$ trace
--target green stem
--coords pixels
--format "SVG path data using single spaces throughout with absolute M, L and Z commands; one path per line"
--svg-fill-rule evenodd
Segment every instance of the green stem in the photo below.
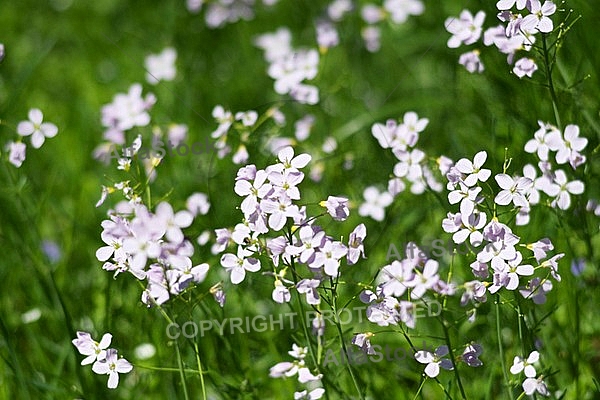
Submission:
M 546 35 L 542 33 L 542 38 L 544 58 L 545 66 L 549 89 L 552 101 L 553 109 L 557 126 L 561 131 L 562 127 L 560 117 L 558 109 L 558 104 L 557 97 L 552 79 L 552 69 L 550 63 L 548 46 L 547 45 Z
M 185 374 L 184 372 L 185 370 L 181 356 L 179 345 L 178 341 L 175 341 L 176 351 L 177 355 L 177 359 L 179 367 L 180 378 L 183 388 L 185 400 L 189 400 L 189 398 L 186 381 L 185 378 Z
M 454 372 L 462 398 L 466 400 L 466 396 L 459 372 L 457 367 L 458 367 L 455 359 L 453 350 L 448 329 L 446 325 L 445 319 L 442 319 L 441 322 L 444 333 L 446 345 L 448 346 L 449 353 L 452 364 L 454 368 Z
M 333 310 L 335 317 L 335 323 L 337 330 L 344 354 L 349 355 L 344 339 L 339 320 L 339 315 L 338 317 L 337 312 L 335 309 Z M 346 365 L 354 385 L 360 399 L 364 400 L 363 396 L 354 373 L 350 361 Z
M 505 382 L 506 387 L 509 392 L 511 400 L 515 400 L 509 383 L 509 379 L 506 367 L 504 351 L 502 341 L 500 326 L 500 309 L 499 307 L 500 303 L 500 299 L 499 295 L 496 295 L 495 305 L 496 317 L 496 324 L 497 338 L 499 349 L 501 365 Z
M 580 308 L 579 304 L 580 300 L 579 292 L 576 288 L 574 296 L 575 300 L 575 358 L 576 362 L 575 364 L 576 394 L 575 398 L 580 398 L 580 364 L 581 357 L 580 353 L 581 349 L 580 326 Z
M 419 386 L 418 390 L 413 398 L 413 400 L 416 400 L 419 395 L 421 392 L 423 388 L 426 381 L 427 380 L 423 377 Z
M 522 316 L 520 304 L 517 304 L 518 322 L 519 341 L 521 342 L 522 346 L 522 350 L 523 354 L 526 354 L 526 348 L 525 350 L 526 345 L 523 338 L 522 323 Z M 515 293 L 515 297 L 517 297 L 516 295 Z
M 332 310 L 335 317 L 335 323 L 337 330 L 338 334 L 344 354 L 349 355 L 341 327 L 341 323 L 339 319 L 339 316 L 337 308 L 337 294 L 334 286 L 332 284 L 333 288 Z M 361 390 L 356 378 L 350 362 L 349 361 L 346 365 L 354 385 L 360 399 L 365 400 Z
M 203 397 L 204 400 L 207 400 L 205 384 L 203 374 L 202 364 L 200 358 L 199 352 L 198 345 L 196 341 L 194 341 L 194 347 L 196 355 L 196 359 L 198 367 L 198 369 L 197 373 L 198 373 L 200 378 Z
M 135 364 L 136 369 L 137 368 L 146 369 L 150 370 L 168 372 L 181 372 L 182 370 L 179 368 L 161 367 L 157 367 L 142 365 Z M 183 372 L 187 373 L 200 374 L 208 373 L 206 372 L 205 372 L 193 369 L 184 369 L 183 368 Z
M 295 297 L 297 302 L 300 310 L 300 317 L 303 330 L 305 336 L 308 349 L 314 364 L 318 370 L 319 365 L 319 361 L 320 357 L 315 356 L 312 346 L 305 316 L 304 306 L 299 295 Z M 293 257 L 290 265 L 295 285 L 299 284 L 298 283 L 298 277 L 295 268 L 295 260 Z M 291 236 L 291 232 L 289 232 L 290 238 Z

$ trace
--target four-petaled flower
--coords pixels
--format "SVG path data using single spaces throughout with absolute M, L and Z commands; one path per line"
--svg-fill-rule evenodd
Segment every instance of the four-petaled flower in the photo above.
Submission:
M 21 121 L 17 126 L 17 133 L 21 136 L 31 136 L 31 143 L 34 148 L 40 148 L 43 144 L 46 138 L 52 138 L 58 133 L 58 129 L 55 124 L 48 122 L 43 122 L 43 114 L 41 110 L 33 108 L 29 111 L 28 115 L 29 121 Z
M 349 217 L 348 199 L 343 197 L 329 196 L 328 195 L 328 199 L 319 203 L 321 206 L 326 207 L 327 211 L 335 221 L 344 221 Z
M 454 368 L 452 361 L 448 359 L 443 357 L 449 353 L 447 345 L 444 345 L 437 348 L 434 353 L 428 351 L 422 350 L 415 353 L 415 359 L 419 362 L 423 364 L 428 364 L 425 368 L 425 372 L 430 378 L 434 378 L 438 376 L 440 371 L 440 367 L 447 370 L 453 370 Z
M 530 189 L 534 183 L 529 178 L 521 177 L 514 179 L 506 174 L 499 174 L 494 177 L 498 184 L 503 190 L 498 193 L 494 201 L 499 205 L 507 205 L 512 202 L 517 207 L 528 207 L 529 203 L 526 198 L 525 195 Z
M 146 79 L 149 83 L 154 85 L 162 80 L 167 81 L 171 81 L 175 78 L 176 74 L 175 62 L 178 54 L 174 48 L 168 47 L 158 54 L 152 54 L 146 57 L 145 61 L 146 73 Z
M 393 196 L 386 192 L 381 192 L 376 188 L 372 186 L 366 188 L 363 194 L 366 201 L 359 207 L 358 214 L 361 216 L 369 216 L 378 221 L 383 221 L 385 214 L 385 208 L 393 202 Z
M 553 2 L 549 1 L 545 1 L 543 5 L 541 4 L 540 0 L 528 0 L 528 8 L 531 13 L 523 18 L 520 27 L 523 31 L 529 32 L 536 29 L 540 32 L 545 33 L 550 33 L 553 29 L 553 21 L 548 17 L 555 13 L 557 8 Z
M 536 369 L 532 364 L 538 362 L 539 358 L 539 353 L 536 351 L 532 351 L 528 357 L 524 359 L 518 356 L 515 356 L 513 363 L 510 369 L 511 373 L 516 375 L 523 371 L 527 377 L 531 378 L 536 376 Z
M 239 284 L 245 279 L 246 271 L 255 272 L 259 271 L 261 267 L 260 261 L 254 258 L 250 257 L 253 253 L 251 250 L 245 249 L 241 246 L 238 246 L 237 255 L 229 253 L 225 254 L 221 257 L 220 263 L 230 274 L 231 282 L 234 284 Z
M 82 360 L 81 365 L 87 365 L 99 360 L 106 358 L 106 350 L 110 344 L 113 336 L 109 333 L 104 334 L 100 342 L 97 342 L 92 339 L 90 334 L 86 332 L 78 331 L 76 339 L 72 340 L 73 344 L 81 354 L 87 356 L 87 357 Z
M 524 391 L 526 395 L 533 395 L 537 391 L 541 395 L 546 396 L 550 396 L 550 394 L 542 376 L 538 378 L 534 378 L 530 377 L 525 379 L 522 385 Z
M 108 388 L 114 389 L 118 386 L 119 378 L 119 373 L 129 373 L 134 367 L 126 359 L 117 357 L 117 351 L 114 349 L 108 349 L 105 360 L 96 361 L 92 367 L 93 371 L 98 374 L 105 374 L 109 375 L 108 384 Z
M 488 169 L 483 169 L 482 167 L 485 162 L 487 158 L 487 153 L 484 151 L 479 151 L 475 156 L 473 162 L 465 158 L 461 159 L 456 163 L 455 167 L 462 173 L 468 176 L 462 180 L 469 187 L 474 186 L 478 181 L 483 182 L 487 181 L 491 174 L 491 171 Z

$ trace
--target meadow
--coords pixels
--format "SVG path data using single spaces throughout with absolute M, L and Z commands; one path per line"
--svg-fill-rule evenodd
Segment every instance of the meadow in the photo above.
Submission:
M 600 54 L 597 50 L 599 9 L 590 1 L 484 0 L 149 0 L 21 0 L 3 4 L 0 23 L 0 399 L 445 399 L 600 399 L 600 263 Z

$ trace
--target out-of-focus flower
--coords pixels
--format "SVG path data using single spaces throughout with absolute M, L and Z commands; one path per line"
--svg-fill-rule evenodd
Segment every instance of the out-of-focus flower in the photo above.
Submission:
M 174 48 L 169 47 L 164 49 L 161 53 L 156 54 L 152 54 L 146 57 L 145 61 L 146 75 L 146 80 L 151 84 L 157 84 L 160 80 L 171 81 L 176 77 L 176 71 L 175 62 L 178 54 Z
M 26 157 L 26 145 L 21 142 L 14 142 L 10 141 L 6 146 L 9 153 L 9 162 L 18 168 L 22 165 Z
M 58 129 L 55 124 L 47 122 L 43 123 L 43 114 L 41 110 L 34 108 L 29 111 L 28 116 L 29 120 L 20 122 L 17 127 L 17 133 L 21 136 L 31 136 L 31 143 L 34 148 L 40 148 L 43 144 L 46 138 L 51 138 L 57 135 Z

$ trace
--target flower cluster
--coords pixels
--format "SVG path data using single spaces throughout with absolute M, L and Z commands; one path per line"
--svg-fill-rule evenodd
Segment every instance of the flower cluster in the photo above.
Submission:
M 205 23 L 210 29 L 221 28 L 228 24 L 232 24 L 242 20 L 248 21 L 253 19 L 255 15 L 255 6 L 256 0 L 218 0 L 214 1 L 200 0 L 186 0 L 187 10 L 195 14 L 200 12 L 205 2 L 207 6 L 205 14 Z M 263 5 L 270 6 L 276 4 L 278 0 L 262 0 Z
M 28 110 L 28 120 L 22 121 L 17 125 L 17 134 L 22 137 L 31 136 L 31 145 L 36 149 L 40 148 L 44 143 L 46 138 L 51 138 L 57 135 L 58 129 L 55 124 L 48 122 L 43 122 L 43 114 L 41 110 L 36 108 Z M 26 144 L 19 139 L 18 141 L 11 141 L 6 144 L 6 149 L 9 153 L 9 162 L 19 169 L 26 157 Z
M 402 322 L 409 328 L 415 328 L 416 323 L 417 301 L 428 303 L 427 294 L 452 295 L 455 291 L 455 284 L 449 284 L 440 278 L 438 271 L 439 265 L 437 261 L 427 258 L 421 250 L 416 247 L 414 243 L 408 243 L 406 254 L 414 255 L 413 250 L 416 249 L 416 257 L 410 257 L 400 260 L 396 260 L 382 268 L 378 278 L 378 284 L 374 293 L 371 289 L 363 291 L 360 296 L 361 301 L 368 305 L 366 313 L 368 320 L 380 326 L 396 325 Z M 401 298 L 406 295 L 406 299 Z
M 288 94 L 295 100 L 301 103 L 308 104 L 316 104 L 320 101 L 318 87 L 304 83 L 302 81 L 314 79 L 318 75 L 319 54 L 316 49 L 300 49 L 294 50 L 291 45 L 291 34 L 287 28 L 279 28 L 276 32 L 263 34 L 257 37 L 254 42 L 256 46 L 264 50 L 265 54 L 265 60 L 270 64 L 268 70 L 268 75 L 275 80 L 274 88 L 277 93 L 281 95 Z M 329 47 L 333 44 L 329 42 Z
M 235 164 L 246 164 L 250 156 L 246 146 L 251 133 L 256 127 L 259 116 L 257 112 L 253 110 L 249 110 L 244 112 L 237 112 L 234 114 L 230 111 L 225 109 L 220 104 L 213 108 L 212 115 L 219 126 L 211 133 L 211 137 L 217 139 L 215 146 L 219 158 L 223 158 L 228 154 L 232 152 L 232 142 L 230 132 L 233 128 L 239 141 L 236 145 L 236 151 L 232 154 L 232 159 Z M 271 118 L 277 123 L 282 123 L 282 115 L 277 108 L 271 108 L 265 115 L 266 118 Z
M 445 23 L 446 30 L 453 35 L 448 41 L 448 48 L 457 48 L 463 45 L 473 45 L 479 41 L 483 32 L 483 45 L 488 46 L 495 46 L 502 53 L 507 55 L 507 61 L 509 65 L 513 65 L 513 73 L 520 78 L 526 76 L 531 77 L 538 67 L 534 59 L 526 56 L 514 61 L 519 50 L 529 52 L 535 43 L 537 34 L 546 34 L 552 32 L 554 25 L 550 18 L 556 11 L 556 5 L 551 1 L 546 1 L 542 4 L 540 0 L 502 0 L 497 2 L 498 13 L 497 17 L 503 23 L 483 31 L 483 24 L 485 19 L 485 13 L 481 10 L 474 15 L 468 10 L 463 10 L 459 17 L 449 17 Z M 475 49 L 461 55 L 458 62 L 472 73 L 484 71 L 484 66 L 479 56 L 481 50 Z M 520 12 L 526 10 L 530 13 L 524 16 Z M 516 6 L 517 12 L 511 10 Z
M 588 142 L 573 123 L 562 129 L 541 121 L 534 137 L 525 144 L 525 152 L 537 155 L 539 162 L 510 173 L 511 160 L 506 160 L 500 172 L 490 166 L 486 150 L 455 162 L 444 155 L 435 161 L 416 145 L 430 121 L 411 110 L 400 118 L 372 124 L 371 133 L 381 148 L 391 150 L 395 164 L 384 192 L 376 186 L 366 186 L 357 215 L 382 222 L 395 197 L 407 189 L 414 194 L 445 191 L 449 206 L 440 225 L 456 245 L 465 244 L 469 251 L 455 265 L 467 265 L 468 274 L 448 272 L 444 277 L 444 259 L 435 260 L 410 241 L 404 258 L 385 263 L 369 284 L 360 283 L 360 299 L 366 306 L 366 318 L 375 325 L 407 335 L 417 327 L 418 307 L 443 300 L 443 313 L 436 315 L 445 329 L 476 318 L 478 308 L 491 296 L 532 300 L 532 304 L 543 304 L 554 283 L 561 281 L 557 264 L 566 254 L 555 252 L 551 239 L 522 240 L 518 227 L 529 223 L 543 192 L 549 198 L 544 205 L 566 211 L 573 204 L 572 196 L 583 193 L 585 184 L 570 175 L 587 161 L 583 152 Z M 293 297 L 321 314 L 311 320 L 320 351 L 332 342 L 324 339 L 325 321 L 322 306 L 329 305 L 336 312 L 342 274 L 365 256 L 366 225 L 356 225 L 346 240 L 335 236 L 318 218 L 345 222 L 350 216 L 350 202 L 346 197 L 330 196 L 319 202 L 308 202 L 299 189 L 315 153 L 301 154 L 291 146 L 308 138 L 317 117 L 308 113 L 295 122 L 295 138 L 275 137 L 265 146 L 277 159 L 262 169 L 250 163 L 249 144 L 263 139 L 262 124 L 271 119 L 281 128 L 286 118 L 276 105 L 261 115 L 254 110 L 236 112 L 217 104 L 211 112 L 217 126 L 211 134 L 220 160 L 229 155 L 238 168 L 233 190 L 239 198 L 240 221 L 235 226 L 216 229 L 211 251 L 220 264 L 219 271 L 226 279 L 208 290 L 223 308 L 226 288 L 260 277 L 273 284 L 270 298 L 277 304 L 291 303 Z M 206 214 L 211 206 L 206 195 L 198 192 L 188 198 L 185 210 L 176 211 L 168 201 L 144 203 L 142 195 L 163 156 L 155 156 L 146 163 L 146 175 L 138 183 L 125 180 L 104 188 L 99 206 L 110 193 L 120 191 L 128 201 L 118 203 L 101 224 L 103 246 L 96 251 L 96 258 L 116 276 L 127 271 L 146 286 L 140 298 L 148 307 L 159 306 L 206 280 L 210 265 L 193 263 L 194 247 L 186 232 L 197 216 Z M 452 35 L 446 44 L 451 48 L 477 45 L 496 46 L 507 58 L 517 77 L 531 76 L 538 67 L 532 58 L 517 58 L 519 52 L 530 52 L 538 36 L 553 32 L 554 2 L 535 0 L 499 0 L 497 6 L 502 25 L 484 30 L 485 13 L 463 10 L 458 17 L 446 19 L 445 28 Z M 336 25 L 357 6 L 350 0 L 331 0 L 322 19 L 315 21 L 316 48 L 294 48 L 290 29 L 283 27 L 256 37 L 253 44 L 262 50 L 277 94 L 311 106 L 319 103 L 320 89 L 315 83 L 323 57 L 341 41 Z M 105 142 L 95 152 L 106 160 L 116 145 L 124 147 L 118 158 L 118 169 L 129 172 L 135 156 L 141 160 L 142 135 L 132 131 L 151 125 L 150 111 L 157 100 L 152 94 L 143 95 L 141 84 L 133 84 L 127 93 L 119 94 L 101 110 Z M 443 369 L 454 370 L 461 362 L 472 368 L 482 366 L 483 345 L 462 340 L 453 346 L 446 330 L 446 342 L 434 350 L 411 347 L 416 361 L 424 366 L 424 379 L 437 378 Z M 381 21 L 401 24 L 425 11 L 422 0 L 382 0 L 378 4 L 362 2 L 356 11 L 367 25 L 361 32 L 369 52 L 378 51 Z M 296 378 L 303 387 L 294 393 L 294 399 L 319 399 L 325 395 L 318 359 L 297 341 L 288 353 L 294 360 L 280 362 L 269 369 L 271 378 Z M 120 373 L 130 372 L 133 366 L 108 347 L 112 336 L 106 333 L 98 344 L 86 332 L 79 332 L 73 343 L 96 373 L 109 375 L 108 387 L 116 388 Z M 254 17 L 257 0 L 187 0 L 188 10 L 198 13 L 205 4 L 207 25 L 212 28 Z M 526 360 L 516 356 L 510 372 L 527 376 L 522 385 L 525 395 L 548 395 L 546 384 L 534 366 L 540 355 L 533 351 Z M 151 84 L 175 79 L 177 52 L 167 47 L 162 53 L 146 57 L 147 81 Z M 485 71 L 478 48 L 461 55 L 459 61 L 470 73 Z M 49 136 L 41 127 L 41 111 L 22 131 L 31 136 L 34 147 Z M 371 342 L 374 332 L 355 333 L 351 343 L 370 355 L 376 353 Z M 188 126 L 171 124 L 167 133 L 170 144 L 184 142 Z M 447 300 L 460 305 L 469 319 L 448 318 Z M 322 146 L 323 153 L 334 154 L 339 143 L 330 135 Z M 317 162 L 308 176 L 317 182 L 326 167 Z M 160 127 L 152 127 L 152 146 L 164 136 Z M 196 240 L 201 246 L 209 242 L 211 235 L 207 230 Z M 600 206 L 590 201 L 588 211 L 600 213 Z M 568 163 L 573 171 L 557 167 Z M 278 0 L 262 0 L 267 6 Z
M 560 281 L 557 262 L 565 255 L 561 253 L 546 260 L 548 253 L 555 248 L 548 238 L 524 246 L 532 251 L 537 267 L 524 262 L 524 256 L 517 247 L 521 239 L 506 225 L 493 216 L 489 219 L 485 211 L 485 197 L 478 182 L 485 182 L 491 177 L 491 171 L 482 167 L 487 158 L 487 153 L 483 151 L 476 154 L 473 161 L 463 158 L 449 168 L 447 174 L 449 194 L 448 199 L 451 204 L 459 204 L 460 212 L 448 214 L 442 222 L 442 227 L 446 233 L 453 233 L 453 241 L 459 245 L 469 239 L 476 260 L 471 263 L 472 271 L 476 278 L 486 280 L 490 275 L 491 266 L 492 283 L 476 280 L 464 283 L 465 291 L 460 302 L 463 306 L 472 301 L 476 304 L 485 301 L 485 292 L 495 293 L 502 288 L 512 291 L 521 288 L 520 293 L 527 298 L 533 297 L 535 302 L 541 301 L 552 286 L 547 280 L 548 271 L 556 280 Z M 529 209 L 534 183 L 532 179 L 525 177 L 512 177 L 502 172 L 494 177 L 501 190 L 494 197 L 495 204 L 502 206 L 512 205 L 519 211 Z M 525 285 L 521 285 L 520 277 L 531 277 L 537 269 L 544 273 L 543 278 L 532 278 Z
M 194 247 L 181 230 L 191 225 L 199 207 L 196 200 L 187 203 L 194 209 L 175 212 L 168 202 L 162 202 L 157 205 L 155 213 L 150 212 L 142 203 L 122 202 L 108 213 L 110 218 L 102 222 L 103 229 L 101 237 L 105 245 L 97 250 L 96 256 L 99 261 L 104 262 L 103 269 L 115 272 L 115 276 L 123 272 L 129 272 L 138 279 L 147 281 L 147 286 L 142 296 L 142 301 L 149 306 L 166 302 L 171 295 L 175 296 L 181 293 L 193 283 L 202 283 L 210 267 L 205 263 L 193 266 L 191 258 L 194 253 Z
M 126 139 L 125 132 L 135 127 L 142 127 L 146 126 L 150 123 L 151 119 L 148 112 L 156 102 L 156 97 L 151 93 L 142 98 L 142 86 L 138 83 L 131 85 L 127 93 L 120 93 L 114 96 L 113 102 L 102 107 L 102 124 L 106 129 L 103 136 L 108 142 L 119 145 L 125 144 Z
M 385 124 L 375 123 L 370 130 L 382 148 L 391 150 L 398 161 L 393 170 L 394 177 L 389 180 L 387 192 L 380 193 L 375 187 L 367 187 L 363 194 L 366 201 L 359 209 L 359 216 L 369 216 L 378 221 L 382 221 L 385 215 L 385 208 L 392 203 L 393 197 L 404 191 L 409 183 L 412 194 L 421 194 L 428 188 L 438 192 L 442 190 L 442 186 L 436 179 L 428 164 L 426 154 L 421 150 L 415 147 L 419 138 L 419 134 L 424 131 L 429 122 L 427 118 L 419 118 L 417 114 L 411 111 L 406 113 L 400 123 L 392 119 L 387 120 Z
M 587 145 L 588 139 L 579 136 L 579 126 L 570 124 L 566 126 L 563 133 L 553 125 L 537 121 L 540 127 L 534 134 L 534 139 L 529 140 L 525 146 L 525 151 L 529 153 L 536 153 L 539 160 L 538 166 L 541 173 L 539 177 L 534 167 L 528 164 L 523 168 L 524 176 L 533 181 L 533 185 L 529 193 L 529 204 L 537 204 L 540 200 L 540 191 L 553 198 L 549 206 L 565 210 L 571 207 L 571 195 L 579 195 L 583 193 L 585 188 L 583 182 L 576 180 L 569 180 L 565 171 L 561 169 L 554 170 L 550 156 L 550 152 L 555 152 L 555 160 L 558 165 L 569 163 L 574 170 L 586 162 L 586 157 L 580 153 Z M 526 224 L 529 220 L 529 206 L 520 211 L 516 224 Z
M 310 384 L 312 389 L 300 391 L 294 393 L 294 399 L 308 399 L 313 400 L 320 399 L 326 391 L 320 387 L 315 388 L 315 383 L 318 383 L 322 377 L 322 374 L 313 375 L 308 367 L 306 367 L 305 358 L 309 349 L 301 347 L 294 343 L 291 351 L 287 353 L 296 360 L 292 362 L 281 362 L 270 368 L 270 377 L 275 378 L 284 378 L 296 376 L 300 384 Z
M 347 265 L 355 264 L 364 253 L 363 242 L 367 232 L 363 224 L 359 225 L 350 235 L 347 245 L 328 236 L 322 228 L 313 223 L 314 218 L 307 218 L 306 206 L 300 207 L 293 202 L 301 199 L 301 195 L 298 186 L 304 179 L 304 173 L 299 171 L 309 163 L 311 156 L 307 154 L 295 155 L 292 147 L 286 147 L 278 152 L 278 163 L 269 166 L 263 170 L 257 169 L 255 165 L 247 165 L 238 171 L 234 190 L 237 195 L 243 197 L 240 208 L 244 215 L 244 222 L 236 225 L 232 232 L 224 228 L 216 231 L 218 246 L 216 252 L 223 252 L 231 241 L 237 246 L 236 252 L 223 254 L 221 258 L 221 264 L 230 275 L 231 283 L 238 284 L 244 280 L 247 272 L 257 272 L 262 268 L 258 256 L 265 253 L 269 256 L 276 270 L 272 274 L 275 278 L 273 296 L 273 300 L 280 303 L 289 302 L 291 297 L 290 288 L 294 287 L 300 293 L 305 294 L 309 304 L 320 304 L 320 299 L 317 289 L 325 276 L 338 277 L 342 258 L 346 257 Z M 343 221 L 349 216 L 348 200 L 342 197 L 330 196 L 327 200 L 320 203 L 335 220 Z M 312 277 L 293 282 L 284 277 L 289 268 L 294 268 L 296 264 L 305 264 L 312 273 Z M 264 240 L 262 236 L 270 232 L 279 232 L 283 230 L 282 235 Z
M 120 93 L 114 96 L 112 103 L 107 104 L 102 107 L 102 125 L 106 128 L 103 134 L 105 141 L 95 148 L 93 154 L 94 158 L 108 165 L 113 158 L 117 160 L 119 169 L 128 171 L 131 165 L 131 159 L 142 146 L 142 137 L 139 133 L 128 148 L 126 133 L 136 127 L 144 127 L 149 125 L 151 121 L 149 111 L 156 102 L 156 98 L 151 92 L 142 98 L 142 84 L 136 83 L 131 85 L 128 93 Z M 143 159 L 146 172 L 153 180 L 155 175 L 154 167 L 159 164 L 160 160 L 153 157 Z M 118 185 L 113 185 L 112 189 L 103 188 L 103 198 L 106 191 L 123 190 L 123 181 Z M 117 146 L 122 146 L 122 154 L 117 153 Z
M 77 336 L 72 342 L 79 352 L 86 357 L 81 361 L 81 365 L 88 365 L 93 363 L 92 370 L 97 374 L 109 376 L 107 387 L 113 389 L 117 387 L 119 382 L 119 373 L 129 373 L 134 367 L 124 358 L 118 358 L 117 349 L 109 348 L 113 336 L 109 333 L 104 334 L 100 342 L 93 340 L 90 333 L 78 331 Z

